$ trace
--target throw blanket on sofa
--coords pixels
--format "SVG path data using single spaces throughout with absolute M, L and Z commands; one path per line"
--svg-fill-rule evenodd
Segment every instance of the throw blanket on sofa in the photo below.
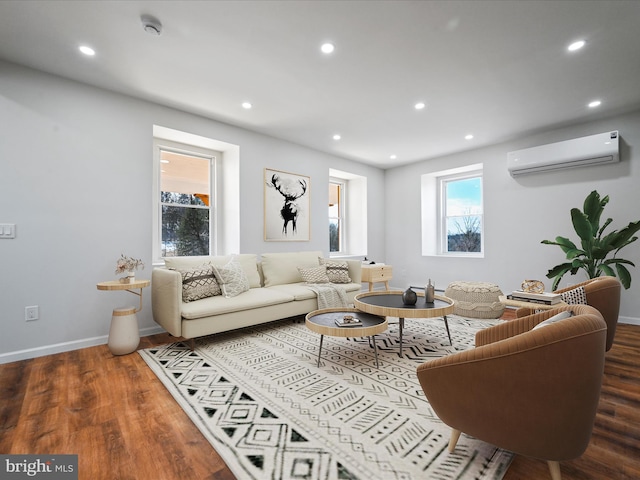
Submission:
M 347 307 L 348 305 L 346 293 L 346 289 L 342 285 L 328 284 L 307 284 L 306 286 L 315 292 L 317 296 L 318 309 Z

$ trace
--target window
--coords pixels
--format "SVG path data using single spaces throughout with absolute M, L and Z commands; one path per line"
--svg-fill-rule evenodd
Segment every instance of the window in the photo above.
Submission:
M 482 176 L 474 175 L 469 177 L 457 175 L 453 177 L 440 178 L 440 186 L 442 201 L 441 230 L 442 234 L 441 243 L 443 253 L 458 253 L 462 252 L 477 253 L 482 253 L 483 210 L 482 203 Z
M 483 164 L 476 164 L 463 167 L 422 175 L 421 186 L 422 253 L 426 256 L 448 255 L 478 257 L 484 256 L 484 227 L 482 182 L 483 178 Z
M 329 229 L 330 253 L 337 253 L 344 252 L 345 225 L 344 218 L 344 213 L 345 183 L 337 180 L 331 180 L 329 184 Z
M 157 139 L 155 143 L 155 154 L 158 186 L 156 190 L 157 220 L 154 224 L 154 258 L 177 256 L 193 256 L 214 254 L 215 250 L 214 234 L 216 205 L 214 190 L 214 177 L 216 152 Z

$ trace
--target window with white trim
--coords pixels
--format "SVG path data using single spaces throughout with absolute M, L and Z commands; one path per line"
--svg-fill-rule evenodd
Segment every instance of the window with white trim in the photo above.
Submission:
M 340 253 L 344 253 L 345 237 L 346 237 L 344 211 L 345 213 L 344 203 L 346 186 L 346 182 L 336 179 L 331 179 L 329 185 L 329 241 L 330 245 L 329 252 L 333 254 Z
M 216 198 L 214 188 L 215 184 L 215 159 L 221 153 L 193 146 L 157 139 L 154 142 L 154 169 L 156 178 L 154 192 L 154 221 L 153 250 L 155 259 L 174 256 L 215 255 Z
M 473 171 L 471 174 L 462 174 L 439 178 L 439 183 L 442 209 L 440 230 L 441 234 L 441 253 L 483 253 L 483 213 L 482 190 L 482 176 Z
M 483 177 L 483 164 L 475 164 L 468 166 L 422 175 L 421 184 L 422 251 L 425 256 L 449 255 L 456 256 L 483 257 L 484 252 Z

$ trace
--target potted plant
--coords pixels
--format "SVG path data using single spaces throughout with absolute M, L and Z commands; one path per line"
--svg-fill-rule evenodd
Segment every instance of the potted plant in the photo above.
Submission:
M 640 221 L 632 222 L 619 231 L 615 230 L 605 235 L 604 230 L 611 224 L 612 219 L 608 218 L 600 228 L 600 218 L 605 206 L 609 201 L 609 195 L 601 198 L 598 192 L 594 190 L 585 199 L 582 212 L 579 208 L 571 208 L 571 216 L 573 227 L 580 240 L 579 247 L 569 239 L 558 235 L 554 241 L 544 240 L 540 243 L 551 245 L 558 245 L 566 255 L 568 262 L 556 266 L 549 270 L 546 276 L 554 279 L 552 290 L 556 289 L 563 276 L 567 273 L 574 275 L 581 269 L 585 271 L 590 279 L 604 275 L 618 277 L 625 289 L 629 289 L 631 282 L 631 274 L 625 265 L 635 266 L 633 262 L 620 258 L 616 256 L 621 249 L 637 240 L 635 234 L 640 228 Z
M 144 268 L 144 264 L 141 259 L 137 259 L 121 254 L 121 257 L 117 261 L 115 273 L 118 274 L 126 273 L 126 280 L 132 283 L 135 279 L 135 270 L 139 268 Z

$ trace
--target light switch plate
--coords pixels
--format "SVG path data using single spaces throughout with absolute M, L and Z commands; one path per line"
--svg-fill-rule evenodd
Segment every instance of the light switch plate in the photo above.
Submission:
M 15 224 L 0 224 L 0 239 L 11 239 L 15 238 L 16 226 Z

